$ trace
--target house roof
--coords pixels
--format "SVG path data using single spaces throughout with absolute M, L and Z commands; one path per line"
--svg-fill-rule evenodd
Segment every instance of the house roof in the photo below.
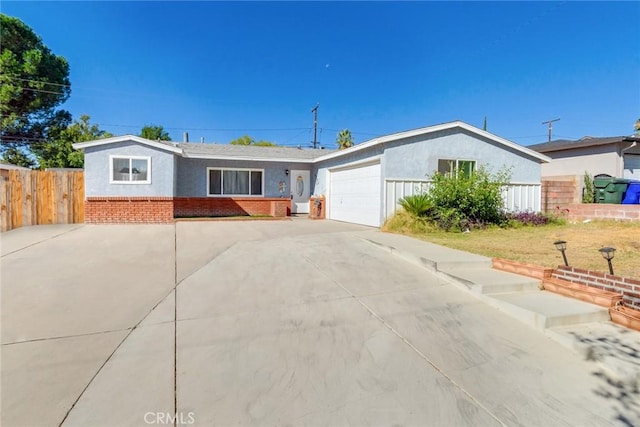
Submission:
M 594 137 L 586 136 L 576 141 L 568 140 L 558 140 L 527 146 L 531 149 L 541 153 L 560 151 L 586 147 L 608 145 L 627 141 L 632 142 L 634 138 L 625 136 L 605 137 Z
M 175 153 L 187 158 L 217 159 L 290 162 L 313 163 L 346 155 L 378 145 L 416 136 L 420 136 L 452 129 L 462 129 L 490 140 L 498 144 L 543 162 L 550 162 L 550 158 L 538 152 L 503 138 L 460 121 L 455 121 L 381 136 L 343 150 L 302 149 L 278 146 L 272 147 L 233 145 L 229 144 L 183 143 L 160 141 L 154 141 L 132 135 L 127 135 L 73 144 L 74 149 L 79 149 L 122 142 L 133 141 L 146 145 Z
M 451 129 L 460 128 L 493 141 L 503 146 L 507 147 L 544 162 L 551 162 L 550 158 L 546 156 L 521 145 L 480 129 L 458 120 L 450 122 L 396 133 L 378 137 L 372 139 L 344 150 L 337 151 L 326 154 L 316 159 L 316 161 L 321 161 L 337 157 L 369 148 L 377 145 L 412 137 L 426 135 Z
M 284 161 L 285 162 L 311 162 L 316 158 L 321 156 L 332 150 L 308 149 L 300 149 L 291 147 L 273 146 L 248 146 L 225 144 L 181 143 L 176 145 L 183 150 L 183 157 L 192 158 L 213 158 L 218 159 L 247 160 Z
M 153 141 L 133 135 L 124 135 L 114 137 L 72 144 L 75 149 L 83 149 L 98 146 L 132 141 L 155 148 L 172 152 L 188 158 L 244 160 L 255 160 L 310 163 L 316 158 L 333 150 L 307 149 L 303 150 L 298 148 L 277 146 L 248 146 L 225 144 L 197 143 L 182 143 L 166 141 Z
M 0 162 L 0 169 L 7 170 L 31 170 L 28 168 L 16 165 L 9 163 L 4 162 Z
M 155 141 L 133 135 L 123 135 L 107 138 L 77 143 L 72 144 L 74 149 L 83 149 L 91 147 L 111 144 L 132 141 L 136 142 L 140 144 L 168 151 L 179 154 L 183 151 L 179 148 L 178 148 L 176 143 L 165 141 Z

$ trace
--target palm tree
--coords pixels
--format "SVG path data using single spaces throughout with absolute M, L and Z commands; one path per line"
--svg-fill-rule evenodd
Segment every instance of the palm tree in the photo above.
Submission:
M 353 140 L 351 133 L 348 129 L 342 129 L 338 134 L 336 139 L 336 143 L 338 147 L 339 151 L 350 147 L 354 145 Z
M 640 119 L 638 119 L 635 124 L 634 127 L 635 134 L 636 136 L 640 136 Z

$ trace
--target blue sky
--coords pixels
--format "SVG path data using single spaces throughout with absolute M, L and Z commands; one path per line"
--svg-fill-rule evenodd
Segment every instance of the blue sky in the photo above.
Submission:
M 189 132 L 190 140 L 225 143 L 244 134 L 286 145 L 309 145 L 313 138 L 313 107 L 319 102 L 318 138 L 325 147 L 334 148 L 337 131 L 350 128 L 357 143 L 377 136 L 459 119 L 481 128 L 486 115 L 489 131 L 526 146 L 547 140 L 546 120 L 561 118 L 554 124 L 553 139 L 632 134 L 634 121 L 640 117 L 640 2 L 172 2 L 17 2 L 4 0 L 1 12 L 21 19 L 35 31 L 52 51 L 67 58 L 71 68 L 72 95 L 64 106 L 75 118 L 87 113 L 102 128 L 115 134 L 138 133 L 144 124 L 164 125 L 174 140 L 181 140 L 184 130 Z

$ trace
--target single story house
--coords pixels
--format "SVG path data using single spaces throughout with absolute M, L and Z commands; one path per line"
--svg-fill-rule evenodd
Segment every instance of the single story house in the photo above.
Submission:
M 378 137 L 344 150 L 327 150 L 153 141 L 130 135 L 121 136 L 73 144 L 75 149 L 85 150 L 85 217 L 87 222 L 171 222 L 174 217 L 236 215 L 244 214 L 282 216 L 308 213 L 310 196 L 324 196 L 326 217 L 330 219 L 379 227 L 398 207 L 398 198 L 428 189 L 430 175 L 437 171 L 447 174 L 459 169 L 470 171 L 482 165 L 494 171 L 507 167 L 511 169 L 512 181 L 503 194 L 507 209 L 539 211 L 541 206 L 541 165 L 551 159 L 542 154 L 460 121 L 456 121 Z
M 593 176 L 600 174 L 606 174 L 613 177 L 633 179 L 640 179 L 640 138 L 623 136 L 609 137 L 592 137 L 586 136 L 576 141 L 566 140 L 559 140 L 533 145 L 527 147 L 551 158 L 551 162 L 542 165 L 542 178 L 561 176 L 583 176 L 586 172 Z

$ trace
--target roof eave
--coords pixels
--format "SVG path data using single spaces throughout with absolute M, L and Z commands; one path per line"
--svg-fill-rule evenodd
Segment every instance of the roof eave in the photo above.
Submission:
M 121 136 L 118 136 L 96 140 L 89 141 L 71 144 L 75 150 L 84 150 L 82 149 L 93 147 L 131 141 L 135 142 L 155 148 L 178 154 L 182 154 L 182 149 L 168 144 L 155 141 L 133 135 L 125 135 Z
M 307 163 L 311 164 L 315 161 L 312 159 L 306 159 L 284 158 L 263 157 L 247 156 L 214 155 L 208 154 L 195 154 L 183 153 L 182 157 L 186 158 L 197 159 L 225 160 L 252 161 L 276 162 L 287 163 Z

